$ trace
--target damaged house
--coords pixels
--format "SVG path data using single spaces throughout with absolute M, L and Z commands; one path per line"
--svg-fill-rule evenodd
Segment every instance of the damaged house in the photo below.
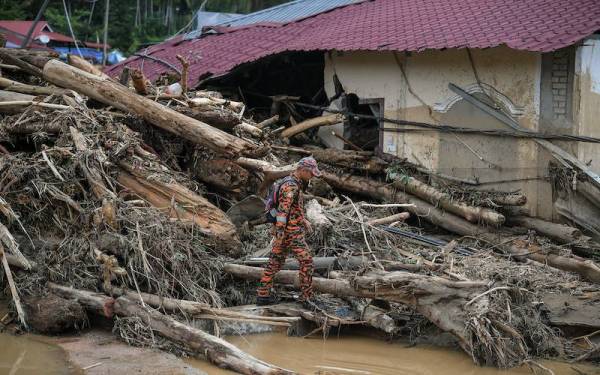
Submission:
M 236 22 L 204 28 L 202 35 L 180 36 L 149 48 L 107 71 L 117 77 L 124 66 L 140 68 L 150 80 L 173 71 L 178 53 L 190 61 L 188 84 L 227 87 L 258 107 L 271 107 L 273 95 L 298 96 L 301 103 L 350 112 L 361 116 L 349 116 L 345 123 L 331 126 L 339 137 L 332 136 L 332 128 L 320 128 L 321 140 L 330 147 L 345 147 L 339 136 L 356 145 L 406 159 L 428 170 L 466 183 L 477 189 L 521 192 L 527 197 L 527 214 L 557 221 L 564 216 L 597 233 L 600 227 L 579 214 L 590 205 L 577 195 L 566 197 L 557 189 L 553 166 L 578 164 L 591 180 L 600 172 L 600 145 L 582 138 L 600 136 L 600 25 L 600 8 L 594 0 L 570 2 L 540 0 L 499 2 L 466 0 L 448 1 L 371 0 L 338 2 L 331 7 L 309 9 L 301 4 L 315 2 L 300 0 L 271 9 L 268 17 L 246 17 L 247 22 Z M 578 190 L 574 181 L 570 188 Z

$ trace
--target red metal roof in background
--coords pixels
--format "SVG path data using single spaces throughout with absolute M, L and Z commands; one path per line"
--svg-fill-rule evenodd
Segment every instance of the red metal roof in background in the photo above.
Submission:
M 4 20 L 0 20 L 0 28 L 6 29 L 22 35 L 27 35 L 28 31 L 34 21 L 26 21 Z M 40 34 L 42 34 L 42 30 L 45 28 L 49 28 L 49 32 L 51 29 L 46 21 L 39 21 L 32 35 L 34 38 Z
M 254 61 L 263 57 L 287 51 L 337 50 L 342 51 L 421 51 L 429 49 L 462 48 L 485 48 L 503 45 L 519 50 L 547 52 L 571 45 L 600 29 L 600 7 L 597 0 L 371 0 L 360 3 L 349 5 L 300 20 L 281 25 L 253 25 L 187 41 L 179 37 L 154 46 L 140 52 L 179 66 L 175 56 L 180 53 L 190 61 L 189 84 L 194 86 L 200 77 L 207 74 L 220 75 L 226 73 L 238 65 Z M 171 69 L 164 64 L 134 55 L 122 63 L 109 67 L 106 71 L 109 75 L 117 76 L 125 65 L 142 69 L 148 78 L 155 79 L 162 73 Z

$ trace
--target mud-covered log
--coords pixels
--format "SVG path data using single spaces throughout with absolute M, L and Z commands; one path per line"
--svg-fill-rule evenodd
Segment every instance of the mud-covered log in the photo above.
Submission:
M 281 134 L 281 138 L 289 138 L 295 135 L 303 132 L 310 129 L 323 126 L 333 125 L 343 121 L 344 119 L 343 115 L 339 114 L 331 114 L 317 117 L 306 120 L 284 130 Z
M 202 358 L 206 357 L 210 362 L 220 367 L 232 370 L 239 373 L 251 375 L 262 374 L 293 374 L 293 372 L 271 365 L 247 354 L 228 342 L 198 329 L 186 325 L 153 309 L 145 308 L 137 304 L 137 302 L 126 297 L 121 297 L 114 299 L 105 295 L 88 291 L 75 289 L 54 284 L 48 282 L 48 287 L 55 293 L 63 297 L 76 300 L 89 311 L 111 318 L 115 315 L 126 317 L 138 317 L 155 332 L 183 346 Z
M 559 224 L 532 217 L 520 216 L 512 216 L 508 218 L 508 224 L 515 225 L 535 230 L 539 234 L 543 235 L 562 243 L 573 243 L 582 238 L 582 234 L 579 229 L 563 224 Z
M 171 217 L 196 224 L 204 234 L 217 240 L 219 247 L 233 255 L 240 253 L 241 245 L 235 227 L 226 214 L 203 197 L 176 183 L 167 183 L 156 180 L 148 180 L 143 171 L 121 163 L 121 167 L 125 169 L 117 175 L 119 183 Z M 173 201 L 177 203 L 173 206 Z
M 486 282 L 452 281 L 434 276 L 415 274 L 404 272 L 385 272 L 353 277 L 352 282 L 341 279 L 328 279 L 317 277 L 313 278 L 313 286 L 316 291 L 344 297 L 350 296 L 381 299 L 406 304 L 414 308 L 441 329 L 454 335 L 464 350 L 471 355 L 471 338 L 466 336 L 466 324 L 468 317 L 468 309 L 475 306 L 465 307 L 466 303 L 486 290 Z M 232 264 L 225 264 L 224 271 L 234 276 L 249 280 L 257 280 L 261 278 L 263 270 L 259 268 Z M 275 282 L 299 287 L 298 271 L 280 271 L 275 278 Z M 488 299 L 484 297 L 477 300 L 478 308 L 485 308 Z
M 2 77 L 0 77 L 0 88 L 7 91 L 15 92 L 37 96 L 38 95 L 62 95 L 68 92 L 63 89 L 52 87 L 36 86 L 25 84 Z
M 68 88 L 126 112 L 137 114 L 150 123 L 190 141 L 207 147 L 216 152 L 231 156 L 237 156 L 255 150 L 256 146 L 204 123 L 181 114 L 161 104 L 134 93 L 124 86 L 111 80 L 90 74 L 53 59 L 44 66 L 44 77 L 50 82 L 62 87 Z
M 451 196 L 442 192 L 437 189 L 414 178 L 409 176 L 402 176 L 392 183 L 397 187 L 405 190 L 409 193 L 418 197 L 434 205 L 442 208 L 447 211 L 462 217 L 471 222 L 482 222 L 496 226 L 502 225 L 506 218 L 501 214 L 493 210 L 488 208 L 471 206 L 464 203 L 453 200 Z
M 193 177 L 205 183 L 213 186 L 219 189 L 229 191 L 240 192 L 243 187 L 247 184 L 250 176 L 248 171 L 238 165 L 230 160 L 226 159 L 212 159 L 204 161 L 199 161 L 191 168 Z

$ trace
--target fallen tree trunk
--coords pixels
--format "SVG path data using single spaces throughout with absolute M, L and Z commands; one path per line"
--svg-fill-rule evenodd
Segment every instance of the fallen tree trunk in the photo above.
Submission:
M 563 198 L 561 197 L 554 202 L 554 206 L 557 212 L 562 216 L 573 222 L 584 229 L 595 235 L 596 239 L 600 239 L 600 210 L 596 206 L 580 195 L 576 194 L 571 194 Z
M 538 233 L 562 243 L 571 243 L 576 242 L 581 239 L 583 235 L 579 229 L 563 224 L 559 224 L 532 217 L 520 216 L 510 216 L 508 219 L 508 223 L 513 225 L 522 226 L 526 228 L 533 229 Z
M 308 150 L 317 161 L 329 164 L 366 172 L 376 174 L 383 173 L 388 166 L 388 163 L 369 152 L 365 152 L 348 150 L 340 150 L 331 148 L 325 149 L 310 148 Z
M 491 243 L 499 243 L 499 239 L 496 235 L 453 214 L 445 213 L 426 202 L 395 189 L 387 185 L 370 179 L 349 175 L 340 176 L 326 172 L 322 172 L 325 180 L 334 187 L 357 194 L 368 196 L 374 199 L 400 203 L 412 203 L 415 207 L 405 207 L 409 212 L 451 232 L 464 236 L 469 236 L 482 239 Z M 562 270 L 577 273 L 586 279 L 593 282 L 600 282 L 600 271 L 596 265 L 592 263 L 595 267 L 584 265 L 574 259 L 561 256 L 552 256 L 552 262 L 547 264 Z M 546 261 L 546 258 L 535 257 L 530 252 L 511 246 L 501 246 L 516 257 Z
M 120 164 L 124 169 L 118 176 L 118 181 L 125 187 L 138 195 L 158 209 L 167 213 L 170 217 L 196 224 L 204 234 L 215 239 L 217 244 L 232 255 L 239 254 L 241 244 L 236 232 L 236 228 L 226 214 L 203 197 L 178 184 L 172 183 L 166 183 L 156 180 L 148 181 L 144 175 L 144 172 L 122 163 Z M 178 205 L 172 204 L 173 199 Z
M 0 88 L 7 91 L 15 92 L 37 96 L 38 95 L 63 95 L 69 91 L 63 89 L 51 87 L 36 86 L 24 84 L 16 81 L 11 80 L 6 78 L 0 77 Z
M 409 176 L 402 176 L 392 183 L 397 187 L 403 189 L 412 194 L 426 201 L 464 218 L 471 222 L 482 222 L 496 226 L 502 225 L 506 218 L 501 214 L 488 208 L 470 206 L 462 202 L 454 201 L 450 195 L 442 192 L 437 189 L 414 178 Z
M 182 312 L 197 317 L 204 319 L 219 320 L 230 320 L 260 322 L 265 324 L 280 325 L 289 325 L 297 321 L 297 319 L 282 317 L 276 317 L 248 314 L 225 309 L 214 308 L 205 303 L 162 297 L 157 295 L 113 288 L 113 295 L 124 296 L 133 301 L 139 301 L 158 309 L 162 309 L 176 313 Z
M 313 266 L 316 271 L 339 270 L 356 270 L 367 266 L 371 263 L 368 258 L 360 256 L 352 256 L 347 258 L 341 257 L 313 257 Z M 422 267 L 416 264 L 409 264 L 393 261 L 380 260 L 381 263 L 386 271 L 398 271 L 403 270 L 411 272 L 418 272 Z M 292 258 L 287 258 L 282 268 L 286 270 L 299 270 L 299 264 L 297 260 Z M 252 258 L 243 262 L 245 263 L 243 264 L 257 266 L 266 265 L 270 258 Z
M 109 76 L 104 73 L 82 57 L 72 54 L 68 54 L 67 57 L 68 64 L 82 70 L 86 72 L 103 78 L 110 79 Z
M 467 329 L 467 320 L 472 319 L 493 319 L 486 316 L 488 301 L 487 296 L 481 295 L 486 289 L 486 282 L 458 281 L 452 281 L 438 277 L 402 272 L 383 272 L 354 277 L 351 281 L 340 279 L 326 279 L 317 277 L 313 278 L 313 287 L 316 291 L 344 297 L 350 296 L 357 297 L 373 298 L 402 303 L 412 307 L 441 329 L 452 334 L 457 338 L 460 345 L 469 355 L 475 356 L 474 345 L 479 345 L 477 335 L 470 336 Z M 225 272 L 237 277 L 248 280 L 257 280 L 261 278 L 263 270 L 259 268 L 232 264 L 226 264 L 224 268 Z M 298 271 L 281 271 L 275 275 L 275 282 L 299 287 Z M 494 362 L 495 358 L 474 358 L 475 362 Z M 521 359 L 526 359 L 526 353 L 512 353 Z M 503 337 L 495 337 L 499 346 Z M 476 311 L 479 318 L 474 318 L 471 314 Z M 489 353 L 485 355 L 494 356 Z
M 304 121 L 286 129 L 281 133 L 281 138 L 289 138 L 295 135 L 303 132 L 312 128 L 323 126 L 333 125 L 343 121 L 344 120 L 344 116 L 340 114 L 333 114 L 329 115 L 321 116 Z
M 591 183 L 587 181 L 578 182 L 576 192 L 580 193 L 589 201 L 596 207 L 600 208 L 600 190 L 596 186 Z
M 231 156 L 248 153 L 256 149 L 255 145 L 196 120 L 179 113 L 158 103 L 134 93 L 127 88 L 111 80 L 90 74 L 53 59 L 44 66 L 44 78 L 56 85 L 74 90 L 106 104 L 111 105 L 123 111 L 139 115 L 150 123 L 165 130 L 175 134 L 192 142 L 203 145 L 214 151 Z
M 115 315 L 126 317 L 138 317 L 154 331 L 186 348 L 200 357 L 205 357 L 212 363 L 222 368 L 230 369 L 239 373 L 251 375 L 262 374 L 293 374 L 293 372 L 271 365 L 245 353 L 226 341 L 200 330 L 186 325 L 155 310 L 142 307 L 132 300 L 126 297 L 120 297 L 116 299 L 97 293 L 57 285 L 49 282 L 48 287 L 57 294 L 65 298 L 75 299 L 88 310 L 106 317 L 111 318 Z

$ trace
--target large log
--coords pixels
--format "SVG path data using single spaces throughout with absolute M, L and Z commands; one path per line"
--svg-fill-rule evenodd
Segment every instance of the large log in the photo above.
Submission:
M 69 91 L 63 89 L 52 87 L 35 86 L 21 83 L 16 81 L 11 80 L 6 78 L 0 77 L 0 88 L 4 90 L 37 96 L 38 95 L 63 95 Z
M 437 189 L 414 178 L 409 176 L 402 176 L 392 183 L 399 188 L 404 189 L 411 194 L 416 196 L 436 206 L 438 206 L 449 212 L 453 213 L 466 219 L 471 222 L 482 222 L 496 226 L 500 226 L 504 223 L 505 219 L 503 215 L 493 210 L 488 208 L 471 206 L 464 203 L 453 200 L 451 196 L 442 192 Z
M 535 230 L 539 234 L 543 235 L 562 243 L 574 243 L 581 239 L 583 235 L 579 229 L 563 224 L 559 224 L 532 217 L 522 216 L 510 216 L 508 219 L 508 224 L 515 225 Z
M 72 54 L 67 54 L 67 60 L 69 65 L 73 66 L 86 72 L 97 76 L 109 79 L 109 76 L 104 73 L 82 57 Z
M 242 351 L 224 340 L 209 334 L 201 330 L 186 325 L 157 311 L 140 306 L 135 301 L 125 297 L 120 297 L 116 299 L 97 293 L 57 285 L 49 282 L 48 287 L 55 293 L 65 298 L 74 299 L 83 305 L 89 311 L 111 318 L 115 315 L 126 317 L 138 317 L 154 331 L 167 338 L 183 346 L 200 357 L 206 357 L 212 364 L 247 375 L 266 374 L 272 375 L 279 374 L 293 374 L 293 372 L 266 363 Z
M 58 86 L 71 89 L 126 112 L 137 114 L 152 124 L 197 144 L 203 145 L 214 151 L 231 156 L 238 156 L 255 150 L 256 146 L 244 140 L 214 128 L 209 125 L 181 114 L 161 104 L 134 93 L 124 86 L 111 80 L 90 74 L 53 59 L 44 66 L 44 78 Z
M 440 210 L 424 201 L 393 188 L 386 184 L 369 179 L 350 175 L 339 176 L 323 171 L 323 178 L 331 185 L 336 188 L 357 194 L 367 196 L 374 199 L 400 203 L 411 203 L 415 207 L 406 207 L 406 210 L 415 215 L 449 231 L 464 236 L 469 236 L 482 239 L 491 243 L 501 242 L 497 235 L 488 231 L 457 216 Z M 573 258 L 555 255 L 549 256 L 530 252 L 514 246 L 500 246 L 517 258 L 528 258 L 562 270 L 577 273 L 587 280 L 598 283 L 600 282 L 600 268 L 591 261 L 586 262 Z
M 306 120 L 293 126 L 288 128 L 281 133 L 281 138 L 289 138 L 295 135 L 316 127 L 332 125 L 336 124 L 344 120 L 344 116 L 340 114 L 332 114 L 330 115 L 321 116 Z
M 357 297 L 373 298 L 402 303 L 412 307 L 441 329 L 452 334 L 457 338 L 460 345 L 469 355 L 473 355 L 473 349 L 472 345 L 478 338 L 469 336 L 466 327 L 467 321 L 471 318 L 470 313 L 476 311 L 484 316 L 487 308 L 488 300 L 486 295 L 476 299 L 475 303 L 467 304 L 486 290 L 486 282 L 460 281 L 451 281 L 440 277 L 400 272 L 383 272 L 354 277 L 351 281 L 340 279 L 328 279 L 317 277 L 313 278 L 313 288 L 322 293 L 328 293 L 344 297 L 352 296 Z M 248 280 L 257 280 L 261 278 L 263 270 L 259 268 L 232 264 L 225 264 L 224 271 L 234 276 Z M 298 271 L 280 271 L 275 277 L 275 282 L 299 287 Z M 473 358 L 477 360 L 488 360 L 485 358 Z M 503 340 L 498 336 L 496 340 Z
M 376 174 L 383 173 L 387 167 L 388 163 L 369 152 L 365 152 L 348 150 L 340 150 L 331 148 L 325 149 L 310 148 L 308 149 L 317 161 L 365 172 Z
M 600 190 L 593 184 L 588 181 L 584 181 L 582 182 L 578 182 L 576 191 L 581 194 L 596 207 L 600 208 Z
M 138 195 L 155 207 L 165 212 L 171 217 L 196 224 L 204 234 L 217 240 L 218 245 L 233 255 L 238 254 L 241 248 L 241 244 L 236 232 L 236 228 L 226 214 L 203 197 L 176 183 L 167 183 L 156 180 L 149 180 L 143 171 L 123 163 L 119 164 L 124 170 L 118 174 L 118 181 L 125 187 Z M 172 204 L 173 199 L 178 205 Z

